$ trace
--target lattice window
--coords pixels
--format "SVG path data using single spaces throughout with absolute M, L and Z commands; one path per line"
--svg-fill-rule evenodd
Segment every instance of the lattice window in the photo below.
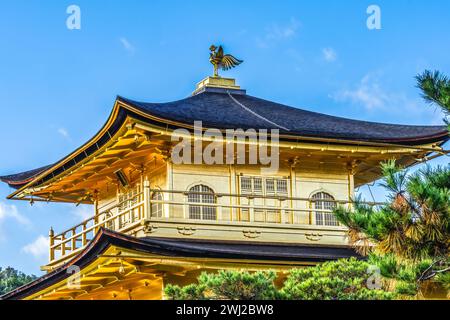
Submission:
M 253 192 L 257 194 L 262 194 L 263 192 L 263 179 L 259 177 L 254 177 L 253 180 Z
M 332 211 L 336 206 L 335 201 L 326 201 L 335 199 L 329 194 L 324 192 L 320 192 L 313 195 L 312 198 L 314 200 L 314 208 L 320 210 L 328 210 Z M 339 224 L 334 214 L 331 212 L 315 211 L 316 224 L 319 225 L 334 226 L 338 226 Z
M 288 179 L 284 178 L 266 177 L 268 178 L 257 176 L 240 176 L 241 185 L 241 194 L 246 195 L 251 194 L 265 196 L 275 196 L 277 195 L 288 196 Z M 281 222 L 281 211 L 275 208 L 271 210 L 253 209 L 255 223 L 256 222 Z M 254 197 L 254 206 L 274 206 L 274 203 L 266 204 L 267 200 L 263 198 Z M 241 221 L 249 221 L 250 215 L 249 209 L 241 209 Z
M 241 177 L 241 190 L 243 194 L 252 193 L 253 189 L 252 188 L 252 178 L 250 177 Z
M 151 197 L 151 217 L 154 218 L 159 218 L 163 217 L 163 204 L 161 203 L 156 203 L 152 201 L 162 201 L 163 199 L 162 193 L 160 192 L 154 192 Z
M 288 187 L 287 180 L 285 179 L 277 179 L 277 193 L 280 194 L 287 194 L 288 192 Z
M 139 187 L 136 187 L 131 189 L 124 193 L 121 193 L 118 198 L 119 204 L 119 211 L 122 212 L 134 206 L 138 201 L 138 196 Z
M 120 216 L 118 224 L 118 228 L 120 229 L 127 225 L 136 221 L 139 217 L 139 208 L 135 207 L 140 200 L 140 185 L 136 185 L 135 187 L 129 189 L 122 193 L 118 195 L 118 213 Z
M 189 189 L 188 202 L 193 203 L 200 203 L 205 204 L 212 203 L 210 204 L 216 203 L 216 199 L 214 193 L 212 189 L 204 185 L 197 185 Z M 213 220 L 217 219 L 216 207 L 212 206 L 203 206 L 189 205 L 189 219 Z
M 286 195 L 288 192 L 288 179 L 268 178 L 257 177 L 241 176 L 240 179 L 240 188 L 242 194 L 258 194 L 262 195 L 264 194 L 273 195 L 277 194 Z M 265 190 L 263 189 L 265 185 Z
M 273 179 L 266 179 L 266 193 L 269 194 L 274 194 L 275 192 L 275 180 Z

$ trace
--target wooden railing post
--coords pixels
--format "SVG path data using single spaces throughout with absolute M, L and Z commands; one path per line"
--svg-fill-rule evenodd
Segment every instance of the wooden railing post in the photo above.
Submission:
M 54 248 L 53 247 L 55 242 L 54 237 L 54 231 L 52 227 L 51 227 L 49 231 L 49 259 L 51 263 L 55 258 Z
M 219 203 L 217 206 L 217 220 L 219 220 L 219 221 L 223 219 L 222 207 Z
M 61 256 L 65 256 L 66 254 L 66 245 L 65 238 L 66 240 L 65 234 L 62 234 L 61 237 Z
M 86 228 L 86 223 L 84 223 L 82 227 L 82 246 L 85 247 L 83 246 L 87 245 L 87 241 Z
M 249 220 L 250 222 L 254 222 L 255 218 L 254 213 L 254 198 L 249 198 L 249 207 L 250 205 L 249 212 Z

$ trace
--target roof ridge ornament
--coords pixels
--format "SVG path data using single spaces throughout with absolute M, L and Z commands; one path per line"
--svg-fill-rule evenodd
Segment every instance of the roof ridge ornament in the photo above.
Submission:
M 214 67 L 214 77 L 220 77 L 218 72 L 219 68 L 225 71 L 235 67 L 239 65 L 245 61 L 241 60 L 237 59 L 237 58 L 230 54 L 224 54 L 224 51 L 222 46 L 216 47 L 215 45 L 211 45 L 210 48 L 211 53 L 210 54 L 210 58 L 209 60 Z

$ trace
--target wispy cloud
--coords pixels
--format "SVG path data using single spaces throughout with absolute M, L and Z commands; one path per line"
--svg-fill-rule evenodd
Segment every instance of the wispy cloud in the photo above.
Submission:
M 10 219 L 14 220 L 20 224 L 25 225 L 29 225 L 30 221 L 20 213 L 15 205 L 8 205 L 1 202 L 0 203 L 0 224 L 6 220 L 6 219 Z
M 332 48 L 324 48 L 322 51 L 323 56 L 324 60 L 328 62 L 332 62 L 336 61 L 337 57 L 337 55 L 336 51 Z
M 389 102 L 389 95 L 381 88 L 377 77 L 372 76 L 371 74 L 367 74 L 362 78 L 360 82 L 355 88 L 349 89 L 344 89 L 339 91 L 331 96 L 337 101 L 349 101 L 352 103 L 362 105 L 365 109 L 372 110 L 378 108 L 384 108 L 387 102 Z
M 290 48 L 286 50 L 286 54 L 289 56 L 290 60 L 293 64 L 293 67 L 296 72 L 302 72 L 305 64 L 305 60 L 302 54 L 298 50 L 291 48 Z
M 136 49 L 135 48 L 130 42 L 127 38 L 123 37 L 120 37 L 119 40 L 126 51 L 130 53 L 130 54 L 134 54 Z
M 92 207 L 93 206 L 84 205 L 80 205 L 71 211 L 71 212 L 75 217 L 78 220 L 84 221 L 85 220 L 92 217 L 94 214 Z
M 386 115 L 392 115 L 399 116 L 404 119 L 409 123 L 413 122 L 420 124 L 442 124 L 442 115 L 436 107 L 434 110 L 425 104 L 418 94 L 413 98 L 404 92 L 398 92 L 388 89 L 384 86 L 381 72 L 367 73 L 353 88 L 348 88 L 342 89 L 329 96 L 337 102 L 348 102 L 354 105 L 363 107 L 368 112 L 382 111 Z
M 22 251 L 33 256 L 34 257 L 38 259 L 45 257 L 48 253 L 49 246 L 49 242 L 48 238 L 42 235 L 39 236 L 39 237 L 32 242 L 26 245 L 22 248 Z
M 7 239 L 6 234 L 3 229 L 3 226 L 6 222 L 9 225 L 14 222 L 20 225 L 28 228 L 32 225 L 30 220 L 21 214 L 18 209 L 15 205 L 10 205 L 0 202 L 0 241 L 6 241 Z
M 291 18 L 289 22 L 286 24 L 281 25 L 276 23 L 271 25 L 267 27 L 265 35 L 262 37 L 258 37 L 256 40 L 257 45 L 262 48 L 268 48 L 274 43 L 282 40 L 286 40 L 291 38 L 295 36 L 300 26 L 300 22 L 295 18 Z
M 67 139 L 69 138 L 69 131 L 68 133 L 67 129 L 63 128 L 58 128 L 57 132 L 63 137 Z

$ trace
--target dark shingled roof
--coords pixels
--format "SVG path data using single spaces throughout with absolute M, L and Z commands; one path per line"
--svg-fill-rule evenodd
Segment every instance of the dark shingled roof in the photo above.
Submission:
M 0 297 L 0 299 L 22 299 L 42 290 L 63 280 L 72 275 L 66 270 L 74 264 L 82 269 L 97 259 L 111 245 L 127 249 L 136 250 L 143 253 L 149 253 L 168 257 L 238 259 L 277 262 L 287 261 L 296 262 L 300 265 L 304 262 L 320 262 L 353 257 L 362 258 L 350 247 L 340 247 L 312 246 L 292 244 L 249 243 L 236 241 L 224 241 L 156 238 L 151 237 L 145 238 L 137 238 L 102 228 L 84 250 L 64 265 L 24 286 Z
M 166 120 L 170 120 L 193 126 L 194 121 L 202 121 L 203 128 L 234 129 L 279 129 L 281 134 L 314 138 L 327 138 L 367 142 L 388 143 L 402 145 L 417 145 L 449 140 L 449 135 L 446 126 L 417 126 L 388 124 L 354 120 L 308 111 L 292 107 L 246 95 L 244 91 L 229 91 L 222 89 L 205 88 L 202 92 L 182 100 L 165 103 L 147 103 L 135 101 L 118 96 L 117 100 L 130 106 L 146 114 Z M 99 147 L 105 144 L 125 120 L 129 116 L 151 123 L 158 122 L 144 117 L 123 107 L 114 122 L 105 135 L 101 137 L 97 143 L 78 156 L 73 163 L 79 162 L 85 156 L 94 152 Z M 0 177 L 0 180 L 17 189 L 25 185 L 38 175 L 52 166 L 48 166 L 14 175 Z M 59 168 L 54 174 L 60 174 L 63 170 Z
M 185 123 L 192 125 L 194 121 L 202 121 L 204 127 L 224 129 L 240 128 L 245 129 L 280 129 L 280 133 L 304 136 L 387 143 L 407 143 L 411 141 L 429 141 L 438 137 L 442 138 L 448 134 L 447 128 L 443 126 L 417 126 L 388 124 L 354 120 L 317 113 L 296 108 L 243 94 L 229 94 L 225 92 L 205 92 L 182 100 L 166 103 L 150 103 L 138 102 L 120 97 L 119 100 L 140 109 L 140 110 L 163 118 Z
M 53 166 L 54 165 L 48 165 L 39 168 L 24 172 L 0 177 L 0 180 L 7 183 L 12 186 L 13 186 L 17 183 L 22 184 L 32 180 L 33 178 L 37 176 L 41 173 Z

